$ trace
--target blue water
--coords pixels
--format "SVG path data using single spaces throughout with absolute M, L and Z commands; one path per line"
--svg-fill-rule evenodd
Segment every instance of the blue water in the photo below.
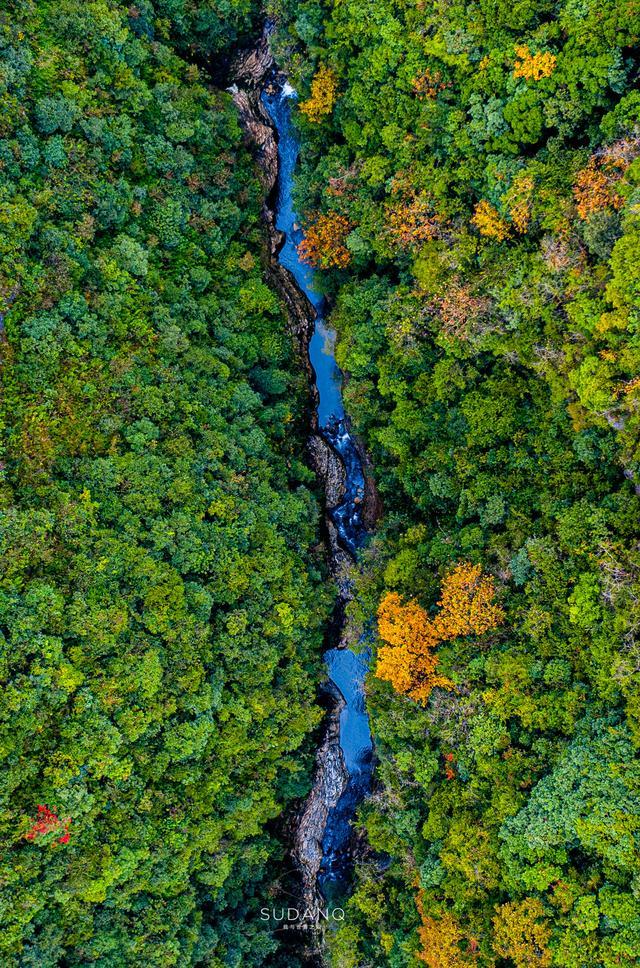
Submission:
M 324 657 L 331 678 L 345 699 L 345 705 L 340 716 L 340 742 L 349 779 L 347 786 L 334 810 L 330 813 L 323 840 L 323 859 L 319 876 L 319 885 L 327 897 L 338 895 L 347 888 L 351 868 L 350 851 L 352 827 L 351 823 L 358 805 L 370 792 L 372 777 L 372 742 L 368 717 L 365 706 L 364 680 L 367 672 L 370 655 L 369 650 L 357 655 L 349 649 L 331 649 L 326 652 Z
M 294 210 L 292 194 L 294 174 L 298 156 L 298 142 L 291 123 L 289 104 L 290 96 L 278 91 L 272 95 L 264 93 L 263 101 L 278 131 L 279 175 L 277 190 L 276 217 L 276 228 L 284 233 L 285 241 L 279 253 L 279 260 L 294 276 L 299 287 L 307 296 L 318 314 L 309 349 L 309 353 L 319 394 L 318 419 L 321 429 L 332 421 L 345 419 L 341 392 L 342 376 L 334 358 L 335 333 L 327 326 L 323 316 L 325 299 L 314 287 L 315 269 L 299 260 L 297 249 L 304 237 L 298 217 Z
M 299 260 L 297 247 L 305 236 L 294 208 L 292 194 L 293 180 L 299 149 L 297 137 L 291 123 L 290 108 L 290 95 L 279 89 L 272 93 L 263 92 L 263 101 L 273 121 L 278 133 L 279 174 L 276 208 L 276 227 L 284 234 L 285 240 L 279 254 L 279 260 L 293 275 L 299 288 L 307 295 L 317 314 L 309 351 L 319 398 L 317 410 L 319 428 L 324 437 L 341 456 L 346 470 L 345 498 L 331 513 L 341 544 L 354 556 L 364 537 L 363 507 L 365 484 L 362 463 L 355 444 L 349 432 L 342 399 L 342 375 L 335 361 L 335 332 L 328 326 L 324 317 L 325 301 L 314 285 L 316 271 Z
M 325 321 L 325 300 L 315 287 L 316 271 L 298 259 L 297 247 L 304 237 L 293 203 L 292 189 L 299 148 L 297 137 L 291 122 L 290 101 L 295 95 L 290 89 L 279 86 L 261 96 L 278 134 L 279 175 L 276 206 L 276 226 L 286 238 L 279 254 L 279 260 L 291 273 L 316 310 L 314 330 L 308 349 L 318 392 L 317 416 L 320 433 L 341 458 L 345 468 L 345 493 L 342 502 L 330 512 L 342 546 L 354 556 L 364 539 L 363 503 L 365 482 L 361 458 L 350 432 L 342 401 L 342 375 L 335 361 L 335 333 Z M 324 655 L 329 676 L 344 697 L 345 705 L 340 717 L 340 743 L 349 777 L 348 784 L 337 806 L 329 815 L 323 841 L 323 860 L 319 877 L 319 884 L 325 896 L 336 895 L 347 888 L 351 871 L 350 848 L 353 817 L 357 806 L 370 790 L 372 771 L 372 740 L 364 700 L 364 681 L 368 668 L 369 652 L 357 654 L 348 649 L 330 649 Z

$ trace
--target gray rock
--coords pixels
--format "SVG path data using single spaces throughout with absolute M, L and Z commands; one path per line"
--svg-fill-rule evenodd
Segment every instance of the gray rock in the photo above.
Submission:
M 330 698 L 329 711 L 325 720 L 323 736 L 317 751 L 312 789 L 293 825 L 293 856 L 301 876 L 304 901 L 308 908 L 321 904 L 317 881 L 322 859 L 322 842 L 329 813 L 335 807 L 349 780 L 340 744 L 339 719 L 345 702 L 336 687 L 329 681 L 323 686 Z M 268 49 L 268 35 L 266 30 L 257 47 L 240 55 L 234 63 L 230 91 L 248 142 L 254 146 L 267 199 L 276 185 L 278 173 L 277 142 L 271 121 L 260 99 L 260 88 L 274 63 Z M 318 432 L 316 408 L 310 409 L 309 463 L 323 487 L 327 554 L 339 597 L 343 604 L 352 599 L 352 558 L 339 545 L 337 532 L 328 512 L 340 503 L 345 491 L 345 467 L 339 455 Z M 299 357 L 308 374 L 312 403 L 317 404 L 317 392 L 308 353 L 316 315 L 315 310 L 290 273 L 278 262 L 278 253 L 283 240 L 274 223 L 274 213 L 265 203 L 263 214 L 267 235 L 267 281 L 279 294 L 285 307 Z M 365 523 L 372 528 L 381 510 L 370 464 L 362 445 L 358 442 L 365 471 Z M 317 939 L 309 938 L 312 945 L 321 944 L 319 934 Z M 341 634 L 339 645 L 347 645 Z
M 235 84 L 253 88 L 260 87 L 268 73 L 273 70 L 274 62 L 269 42 L 270 28 L 266 23 L 258 43 L 249 48 L 239 52 L 231 62 L 230 75 Z
M 304 903 L 309 908 L 321 903 L 317 885 L 318 874 L 322 861 L 322 842 L 329 812 L 334 808 L 345 789 L 349 779 L 340 745 L 340 733 L 339 724 L 340 714 L 345 704 L 337 689 L 331 688 L 333 705 L 327 717 L 324 736 L 316 755 L 316 765 L 312 789 L 304 805 L 295 829 L 293 854 L 302 875 Z

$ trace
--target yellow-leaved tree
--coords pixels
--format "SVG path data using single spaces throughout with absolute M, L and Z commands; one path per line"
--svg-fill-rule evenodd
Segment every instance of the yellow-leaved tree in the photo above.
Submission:
M 551 932 L 541 901 L 535 898 L 528 898 L 520 902 L 508 902 L 497 908 L 497 913 L 493 920 L 495 951 L 502 957 L 510 959 L 517 968 L 546 968 L 552 963 L 552 956 L 548 946 Z
M 391 683 L 397 691 L 425 704 L 434 687 L 452 688 L 452 682 L 437 672 L 438 658 L 435 650 L 440 643 L 461 636 L 472 634 L 479 635 L 499 625 L 505 616 L 502 608 L 494 602 L 495 588 L 493 578 L 482 574 L 481 566 L 462 563 L 447 575 L 443 583 L 438 614 L 432 619 L 416 600 L 404 603 L 396 592 L 387 592 L 378 608 L 378 633 L 384 644 L 379 648 L 375 676 Z
M 335 73 L 331 68 L 321 65 L 312 79 L 310 97 L 299 105 L 300 110 L 312 122 L 320 122 L 322 118 L 332 112 L 337 96 L 337 79 Z
M 426 964 L 430 968 L 465 968 L 469 965 L 474 963 L 473 954 L 462 951 L 459 943 L 464 937 L 457 924 L 451 915 L 445 914 L 439 920 L 425 916 L 422 925 L 418 930 L 422 948 L 417 954 L 418 959 Z
M 542 52 L 532 53 L 527 45 L 520 45 L 515 47 L 516 59 L 514 69 L 514 77 L 534 81 L 538 81 L 550 77 L 556 66 L 557 60 L 555 55 L 549 52 Z
M 417 958 L 431 968 L 465 968 L 476 963 L 475 953 L 477 946 L 475 939 L 466 937 L 459 924 L 451 914 L 445 913 L 433 918 L 425 913 L 423 892 L 420 891 L 416 900 L 422 923 L 418 930 L 422 950 L 417 952 Z M 462 950 L 461 941 L 467 950 Z
M 503 219 L 495 208 L 490 203 L 485 200 L 481 200 L 476 206 L 471 221 L 481 235 L 502 241 L 508 238 L 510 234 L 508 223 Z

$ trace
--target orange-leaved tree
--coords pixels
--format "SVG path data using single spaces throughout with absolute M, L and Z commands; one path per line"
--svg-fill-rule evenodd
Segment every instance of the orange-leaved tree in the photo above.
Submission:
M 450 85 L 444 82 L 440 71 L 433 72 L 428 68 L 413 79 L 412 84 L 413 91 L 419 99 L 435 99 L 438 93 L 444 90 Z
M 406 249 L 425 241 L 435 238 L 439 227 L 438 220 L 433 211 L 433 205 L 429 198 L 415 195 L 410 198 L 387 206 L 386 213 L 386 230 L 391 240 L 402 248 Z
M 378 633 L 384 644 L 379 647 L 376 668 L 376 677 L 391 682 L 395 690 L 425 704 L 434 687 L 452 688 L 452 682 L 437 672 L 438 659 L 435 650 L 440 643 L 464 635 L 481 634 L 500 624 L 504 617 L 503 609 L 493 602 L 495 591 L 493 578 L 483 575 L 480 566 L 464 563 L 455 567 L 443 581 L 438 613 L 433 620 L 415 599 L 405 603 L 396 592 L 387 592 L 378 608 Z
M 617 210 L 624 206 L 625 196 L 620 190 L 625 175 L 630 166 L 640 153 L 640 136 L 619 140 L 592 155 L 586 167 L 577 172 L 574 187 L 574 195 L 580 219 L 586 219 L 594 213 L 608 209 Z
M 442 324 L 441 332 L 445 337 L 466 340 L 475 335 L 482 335 L 483 329 L 482 320 L 487 314 L 490 308 L 489 299 L 473 294 L 469 286 L 465 285 L 455 279 L 450 282 L 446 291 L 439 301 L 439 313 Z
M 298 247 L 299 257 L 305 262 L 317 268 L 344 268 L 350 263 L 350 253 L 346 245 L 346 239 L 351 227 L 348 219 L 338 213 L 331 213 L 326 215 L 318 215 L 311 225 L 306 229 L 305 237 Z
M 321 65 L 312 80 L 310 98 L 299 105 L 300 111 L 305 114 L 310 121 L 318 123 L 325 116 L 331 113 L 335 104 L 337 93 L 337 79 L 335 73 L 331 68 Z
M 451 687 L 450 681 L 436 673 L 438 660 L 434 651 L 439 641 L 433 625 L 424 609 L 414 600 L 404 605 L 398 593 L 390 592 L 385 595 L 378 609 L 378 631 L 385 644 L 379 648 L 376 670 L 377 677 L 391 682 L 396 691 L 425 702 L 434 686 Z
M 607 171 L 604 166 L 599 166 L 595 160 L 591 159 L 587 167 L 577 173 L 573 191 L 577 206 L 577 211 L 580 218 L 585 220 L 594 213 L 608 209 L 619 210 L 624 203 L 624 198 L 618 191 L 616 185 L 621 175 L 619 171 Z

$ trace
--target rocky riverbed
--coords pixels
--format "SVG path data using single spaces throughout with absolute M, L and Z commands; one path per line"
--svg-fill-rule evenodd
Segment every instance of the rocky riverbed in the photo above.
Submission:
M 291 852 L 301 877 L 303 902 L 310 908 L 322 903 L 322 882 L 343 878 L 351 859 L 350 821 L 360 798 L 368 791 L 371 773 L 371 743 L 364 703 L 363 683 L 366 666 L 354 653 L 347 680 L 340 650 L 344 645 L 343 626 L 345 606 L 352 596 L 351 572 L 355 553 L 367 530 L 373 528 L 380 509 L 370 466 L 360 443 L 349 433 L 348 420 L 343 413 L 340 389 L 334 382 L 342 379 L 332 358 L 319 357 L 311 345 L 325 307 L 312 286 L 312 271 L 298 263 L 295 240 L 277 226 L 283 221 L 282 156 L 289 169 L 285 176 L 291 180 L 294 160 L 279 150 L 278 131 L 291 141 L 288 114 L 283 117 L 286 79 L 276 70 L 269 47 L 268 29 L 253 48 L 238 55 L 232 65 L 230 90 L 246 136 L 256 155 L 265 191 L 264 219 L 268 240 L 268 278 L 284 302 L 302 364 L 308 371 L 313 406 L 309 414 L 308 460 L 322 484 L 324 496 L 324 521 L 327 555 L 339 593 L 332 636 L 334 646 L 325 656 L 331 676 L 332 664 L 341 667 L 342 689 L 330 678 L 323 684 L 323 700 L 328 709 L 317 751 L 312 790 L 293 822 Z M 355 747 L 346 748 L 344 731 L 357 729 Z M 352 775 L 346 766 L 347 757 L 352 765 Z M 291 216 L 290 193 L 286 201 Z M 294 235 L 300 230 L 294 220 Z M 283 150 L 292 151 L 290 142 Z

